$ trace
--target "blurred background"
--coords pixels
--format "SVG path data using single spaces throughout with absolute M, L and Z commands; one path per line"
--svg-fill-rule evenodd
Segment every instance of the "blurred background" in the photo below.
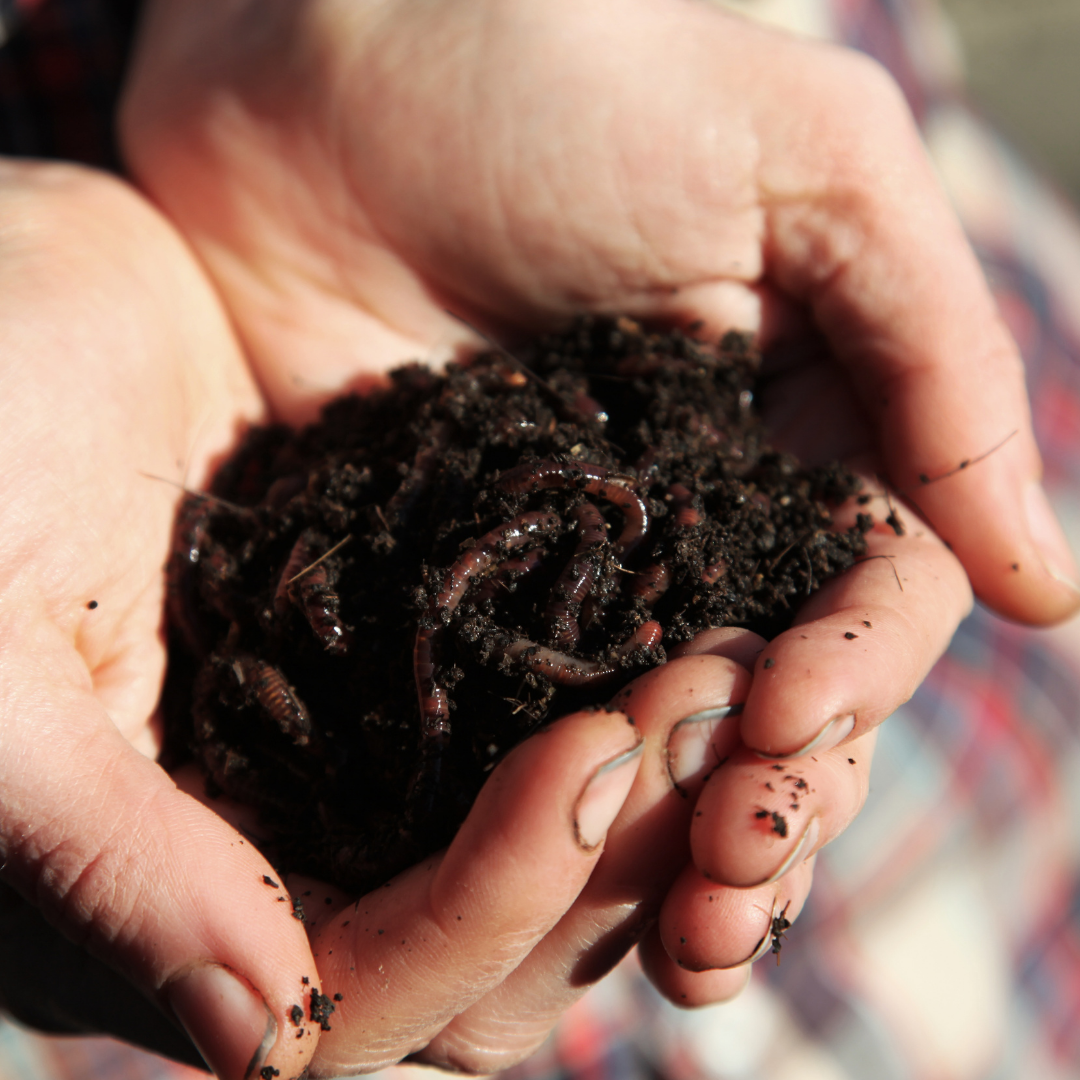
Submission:
M 1080 0 L 940 0 L 957 35 L 970 93 L 977 106 L 1032 162 L 1052 179 L 1075 203 L 1080 203 Z

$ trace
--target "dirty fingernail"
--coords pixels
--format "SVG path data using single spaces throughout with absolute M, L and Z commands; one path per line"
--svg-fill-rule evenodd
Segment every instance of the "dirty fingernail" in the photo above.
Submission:
M 1047 572 L 1057 580 L 1080 593 L 1080 576 L 1069 544 L 1045 491 L 1040 483 L 1031 480 L 1025 488 L 1024 501 L 1028 527 L 1031 538 L 1039 552 Z
M 761 752 L 756 752 L 759 757 L 769 760 L 776 760 L 793 758 L 803 756 L 814 751 L 823 752 L 833 748 L 838 745 L 851 734 L 855 724 L 855 714 L 850 714 L 837 717 L 828 722 L 816 736 L 803 746 L 789 753 L 773 755 Z
M 220 1080 L 241 1080 L 256 1073 L 276 1039 L 277 1025 L 261 996 L 244 980 L 223 966 L 208 963 L 194 968 L 175 980 L 166 992 L 169 1005 L 213 1073 Z
M 591 852 L 603 841 L 609 828 L 618 814 L 630 791 L 639 768 L 644 747 L 643 739 L 633 747 L 600 766 L 590 778 L 576 804 L 574 814 L 575 837 L 580 847 Z
M 749 958 L 742 963 L 744 964 L 752 964 L 771 951 L 772 945 L 771 922 L 770 920 L 770 927 Z
M 743 702 L 703 710 L 682 719 L 672 728 L 667 745 L 667 767 L 672 783 L 678 788 L 710 766 L 714 767 L 719 764 L 713 745 L 713 738 L 718 728 L 727 717 L 742 714 L 744 706 Z

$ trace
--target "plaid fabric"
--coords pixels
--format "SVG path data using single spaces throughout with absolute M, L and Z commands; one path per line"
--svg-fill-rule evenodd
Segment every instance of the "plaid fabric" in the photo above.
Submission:
M 139 0 L 0 0 L 0 135 L 0 154 L 58 158 L 114 169 L 119 165 L 112 122 Z
M 759 964 L 747 992 L 730 1005 L 683 1013 L 659 999 L 630 960 L 588 994 L 531 1060 L 503 1075 L 505 1080 L 1001 1080 L 1069 1080 L 1080 1077 L 1080 744 L 1080 621 L 1042 633 L 1008 625 L 979 610 L 963 624 L 949 651 L 914 697 L 881 730 L 870 799 L 857 823 L 820 855 L 811 900 L 789 935 L 781 966 Z M 1046 459 L 1048 487 L 1077 550 L 1080 546 L 1080 229 L 1071 211 L 968 111 L 957 88 L 956 65 L 931 0 L 731 0 L 739 10 L 853 44 L 887 64 L 907 93 L 946 186 L 964 222 L 1027 363 L 1036 432 Z M 122 55 L 123 21 L 92 0 L 41 0 L 40 8 L 0 55 L 0 111 L 74 131 L 79 73 L 87 78 L 82 108 L 97 118 L 81 135 L 87 148 L 108 123 L 98 104 L 113 100 Z M 0 1080 L 189 1080 L 198 1074 L 103 1039 L 53 1039 L 0 1023 Z M 37 79 L 37 93 L 56 86 L 63 108 L 26 93 L 9 100 L 5 54 L 18 46 L 27 69 L 53 72 Z M 30 27 L 50 9 L 41 31 L 62 61 L 31 57 Z M 99 67 L 87 62 L 76 43 L 96 43 Z M 415 1069 L 388 1069 L 386 1080 L 419 1076 Z M 14 4 L 0 0 L 0 24 L 7 26 Z M 53 138 L 37 128 L 26 140 Z

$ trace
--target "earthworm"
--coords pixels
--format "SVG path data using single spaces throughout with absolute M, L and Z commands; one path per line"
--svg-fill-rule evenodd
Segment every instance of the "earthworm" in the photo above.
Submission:
M 236 564 L 233 556 L 210 537 L 210 520 L 214 509 L 220 506 L 244 515 L 247 511 L 206 495 L 191 492 L 180 506 L 167 571 L 166 602 L 171 623 L 178 629 L 195 655 L 203 655 L 208 647 L 197 609 L 197 594 L 224 619 L 232 619 L 231 594 L 221 585 L 236 574 Z
M 682 483 L 672 483 L 667 490 L 667 499 L 671 502 L 676 524 L 681 527 L 689 528 L 699 525 L 701 516 L 700 512 L 692 506 L 693 494 Z
M 312 560 L 313 530 L 305 530 L 294 544 L 278 581 L 274 597 L 274 609 L 278 616 L 284 616 L 288 610 L 291 599 L 289 587 L 295 577 Z
M 610 476 L 610 470 L 590 463 L 577 462 L 565 464 L 550 460 L 540 460 L 519 465 L 504 472 L 496 479 L 495 486 L 503 492 L 528 494 L 536 491 L 562 487 L 582 490 L 611 502 L 623 512 L 625 522 L 624 529 L 614 544 L 617 554 L 626 555 L 641 541 L 648 529 L 650 520 L 648 510 L 644 502 L 633 490 L 617 479 Z
M 341 655 L 347 652 L 352 639 L 348 629 L 340 618 L 340 599 L 326 564 L 321 564 L 297 582 L 296 587 L 298 604 L 311 628 L 327 652 L 336 655 Z
M 561 519 L 552 512 L 534 511 L 521 514 L 484 535 L 446 572 L 441 589 L 429 602 L 426 619 L 422 620 L 415 638 L 413 661 L 421 718 L 421 738 L 424 743 L 445 742 L 450 734 L 449 705 L 446 690 L 436 681 L 437 650 L 441 636 L 470 584 L 495 566 L 505 552 L 523 546 L 535 537 L 549 535 L 561 526 Z
M 543 548 L 534 548 L 516 557 L 504 560 L 487 578 L 478 584 L 470 594 L 470 601 L 479 604 L 499 597 L 501 593 L 511 593 L 517 586 L 518 580 L 535 570 L 542 562 L 545 554 Z
M 659 645 L 663 635 L 662 627 L 659 622 L 652 620 L 640 625 L 629 638 L 618 647 L 617 654 L 622 658 L 642 649 L 653 650 Z
M 236 654 L 231 661 L 231 666 L 238 683 L 263 711 L 296 746 L 303 747 L 309 744 L 312 734 L 311 720 L 306 707 L 289 685 L 280 669 L 264 661 L 245 654 Z
M 631 595 L 641 598 L 644 602 L 647 608 L 651 609 L 658 599 L 667 591 L 671 583 L 671 572 L 667 563 L 661 561 L 650 565 L 640 572 L 632 579 L 629 589 Z
M 641 598 L 649 610 L 657 601 L 668 589 L 672 583 L 670 567 L 663 559 L 649 565 L 635 576 L 629 587 L 631 595 Z M 675 524 L 684 528 L 692 528 L 700 523 L 701 514 L 692 504 L 693 494 L 685 485 L 676 482 L 669 485 L 665 500 L 671 503 Z
M 331 552 L 317 557 L 315 553 L 319 546 L 314 530 L 304 530 L 297 540 L 284 567 L 275 592 L 274 607 L 279 616 L 284 616 L 291 600 L 297 604 L 317 637 L 328 652 L 339 655 L 346 652 L 351 640 L 350 632 L 340 619 L 340 599 L 335 588 L 336 582 L 328 564 L 320 560 Z M 331 551 L 343 546 L 344 541 Z
M 263 502 L 273 509 L 280 510 L 294 497 L 306 489 L 308 481 L 307 474 L 298 473 L 282 477 L 274 481 L 267 490 Z
M 243 677 L 241 688 L 246 702 L 257 705 L 263 714 L 276 713 L 275 723 L 292 739 L 293 746 L 305 748 L 310 754 L 318 740 L 318 734 L 312 730 L 304 706 L 286 684 L 280 671 L 266 664 L 262 665 L 268 671 L 259 671 L 256 659 L 248 654 L 240 654 L 231 659 L 216 657 L 203 666 L 195 682 L 192 706 L 193 730 L 196 746 L 209 775 L 222 790 L 255 806 L 287 810 L 292 804 L 286 790 L 264 784 L 249 755 L 229 745 L 220 735 L 214 713 L 221 703 L 219 669 L 231 670 L 237 681 Z M 311 784 L 311 775 L 292 751 L 264 745 L 261 752 L 297 782 L 306 785 Z M 296 724 L 298 716 L 307 726 L 309 733 L 306 737 L 286 728 Z
M 170 557 L 167 576 L 167 610 L 170 622 L 182 636 L 195 656 L 206 652 L 206 643 L 196 614 L 195 595 L 196 584 L 191 570 L 199 561 L 203 546 L 208 540 L 207 528 L 210 508 L 206 501 L 188 497 L 179 508 L 174 534 L 173 548 Z
M 708 585 L 713 585 L 727 572 L 727 562 L 723 559 L 719 559 L 718 561 L 708 566 L 702 571 L 701 580 Z
M 430 485 L 448 441 L 450 432 L 449 425 L 441 421 L 433 426 L 430 440 L 417 450 L 412 466 L 384 508 L 384 518 L 390 531 L 403 521 L 407 514 L 423 495 Z
M 511 659 L 520 661 L 533 672 L 544 676 L 557 685 L 575 687 L 601 684 L 619 672 L 618 664 L 609 661 L 584 659 L 520 638 L 503 649 L 502 654 Z M 615 650 L 617 658 L 623 658 L 641 649 L 653 650 L 662 639 L 662 628 L 658 622 L 651 621 L 643 624 Z
M 571 648 L 579 642 L 581 633 L 577 618 L 581 603 L 592 587 L 598 567 L 597 547 L 606 540 L 606 529 L 603 517 L 595 504 L 585 502 L 574 509 L 573 513 L 578 522 L 579 540 L 573 556 L 554 584 L 544 618 L 550 638 L 559 649 Z

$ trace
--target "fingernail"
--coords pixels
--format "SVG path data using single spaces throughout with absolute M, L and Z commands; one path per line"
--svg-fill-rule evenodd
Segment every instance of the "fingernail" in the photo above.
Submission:
M 702 710 L 682 719 L 673 727 L 669 737 L 666 755 L 669 775 L 675 788 L 682 791 L 682 785 L 705 769 L 707 765 L 715 767 L 719 763 L 712 745 L 713 736 L 723 720 L 730 716 L 735 716 L 743 713 L 744 703 L 735 703 L 730 705 Z
M 635 746 L 600 766 L 590 778 L 576 804 L 574 814 L 575 837 L 580 847 L 587 851 L 593 851 L 604 839 L 630 791 L 640 765 L 645 743 L 642 739 Z
M 1024 503 L 1029 534 L 1041 557 L 1045 568 L 1052 577 L 1080 593 L 1080 576 L 1069 544 L 1045 491 L 1040 483 L 1032 481 L 1027 484 L 1024 494 Z
M 772 944 L 771 923 L 770 918 L 769 930 L 758 944 L 755 950 L 747 960 L 743 961 L 743 964 L 752 964 L 770 952 Z
M 803 756 L 813 751 L 824 752 L 838 745 L 851 734 L 855 724 L 854 713 L 837 717 L 828 722 L 818 734 L 802 747 L 785 754 L 771 754 L 755 751 L 758 757 L 769 760 L 780 760 Z
M 813 850 L 817 842 L 820 832 L 820 825 L 818 817 L 813 817 L 796 845 L 775 871 L 763 881 L 743 887 L 750 888 L 762 887 L 774 883 L 807 858 Z
M 208 963 L 194 968 L 175 980 L 167 990 L 168 1003 L 210 1069 L 219 1080 L 242 1080 L 257 1073 L 276 1038 L 277 1024 L 261 996 L 244 980 L 220 964 Z

